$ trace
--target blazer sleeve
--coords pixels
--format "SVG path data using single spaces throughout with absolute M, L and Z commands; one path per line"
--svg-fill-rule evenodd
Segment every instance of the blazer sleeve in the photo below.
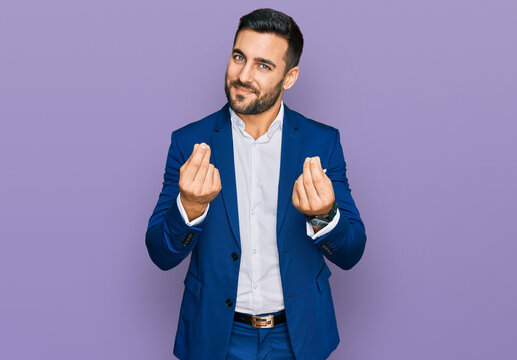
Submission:
M 171 144 L 168 152 L 165 170 L 163 185 L 158 201 L 150 218 L 145 237 L 146 246 L 151 260 L 162 270 L 168 270 L 179 264 L 192 250 L 195 246 L 202 231 L 203 221 L 193 226 L 189 226 L 185 221 L 178 207 L 177 201 L 177 197 L 179 193 L 179 186 L 180 168 L 186 160 L 180 153 L 175 132 L 171 133 Z
M 337 204 L 340 212 L 340 217 L 336 226 L 329 232 L 315 239 L 315 245 L 319 247 L 320 251 L 332 262 L 341 268 L 347 270 L 352 268 L 361 258 L 364 251 L 366 240 L 366 234 L 364 225 L 354 201 L 351 195 L 351 190 L 346 175 L 346 165 L 340 140 L 339 130 L 335 129 L 335 136 L 334 147 L 327 162 L 328 166 L 326 174 L 331 179 Z

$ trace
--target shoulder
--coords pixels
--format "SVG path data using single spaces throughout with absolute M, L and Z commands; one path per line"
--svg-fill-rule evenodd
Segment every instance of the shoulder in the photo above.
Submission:
M 217 120 L 218 122 L 219 117 L 223 115 L 224 107 L 223 108 L 199 120 L 191 122 L 173 131 L 173 135 L 180 137 L 187 137 L 192 136 L 197 134 L 201 134 L 209 132 L 212 132 L 215 127 Z
M 304 135 L 308 135 L 312 137 L 316 135 L 319 137 L 329 137 L 335 139 L 339 134 L 339 130 L 332 126 L 305 116 L 296 111 L 288 108 L 289 115 L 297 122 L 298 126 L 298 130 Z

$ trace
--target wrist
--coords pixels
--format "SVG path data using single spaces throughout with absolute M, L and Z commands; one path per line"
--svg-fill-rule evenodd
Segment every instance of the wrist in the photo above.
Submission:
M 205 211 L 208 205 L 209 204 L 203 204 L 192 201 L 187 200 L 180 196 L 180 200 L 189 220 L 190 221 L 191 221 L 197 218 L 202 215 Z
M 312 225 L 312 227 L 315 233 L 316 233 L 323 228 L 325 227 L 323 226 L 316 226 Z
M 319 215 L 305 215 L 306 219 L 306 220 L 309 224 L 313 226 L 314 230 L 317 231 L 316 228 L 320 229 L 327 225 L 327 224 L 331 222 L 337 213 L 337 203 L 335 200 L 334 202 L 331 209 L 327 214 Z

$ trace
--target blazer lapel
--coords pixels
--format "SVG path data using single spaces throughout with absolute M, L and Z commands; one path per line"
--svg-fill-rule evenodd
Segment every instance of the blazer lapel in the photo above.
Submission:
M 277 241 L 282 239 L 279 235 L 288 207 L 292 202 L 292 195 L 294 183 L 299 175 L 300 154 L 301 146 L 301 136 L 298 130 L 298 122 L 296 118 L 296 114 L 284 104 L 284 119 L 282 129 L 282 135 L 281 156 L 278 193 L 277 214 Z
M 215 127 L 216 132 L 212 135 L 211 140 L 215 164 L 213 165 L 219 170 L 221 181 L 221 192 L 232 231 L 236 242 L 240 249 L 240 238 L 237 202 L 236 184 L 234 158 L 232 131 L 228 102 L 220 111 Z

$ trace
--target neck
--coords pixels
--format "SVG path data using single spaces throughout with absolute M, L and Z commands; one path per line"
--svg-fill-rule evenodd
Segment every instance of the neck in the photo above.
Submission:
M 273 106 L 269 109 L 261 113 L 253 115 L 246 115 L 235 113 L 242 119 L 245 124 L 245 131 L 252 136 L 255 140 L 261 136 L 266 133 L 270 126 L 277 116 L 280 110 L 281 104 L 281 95 L 279 97 Z

